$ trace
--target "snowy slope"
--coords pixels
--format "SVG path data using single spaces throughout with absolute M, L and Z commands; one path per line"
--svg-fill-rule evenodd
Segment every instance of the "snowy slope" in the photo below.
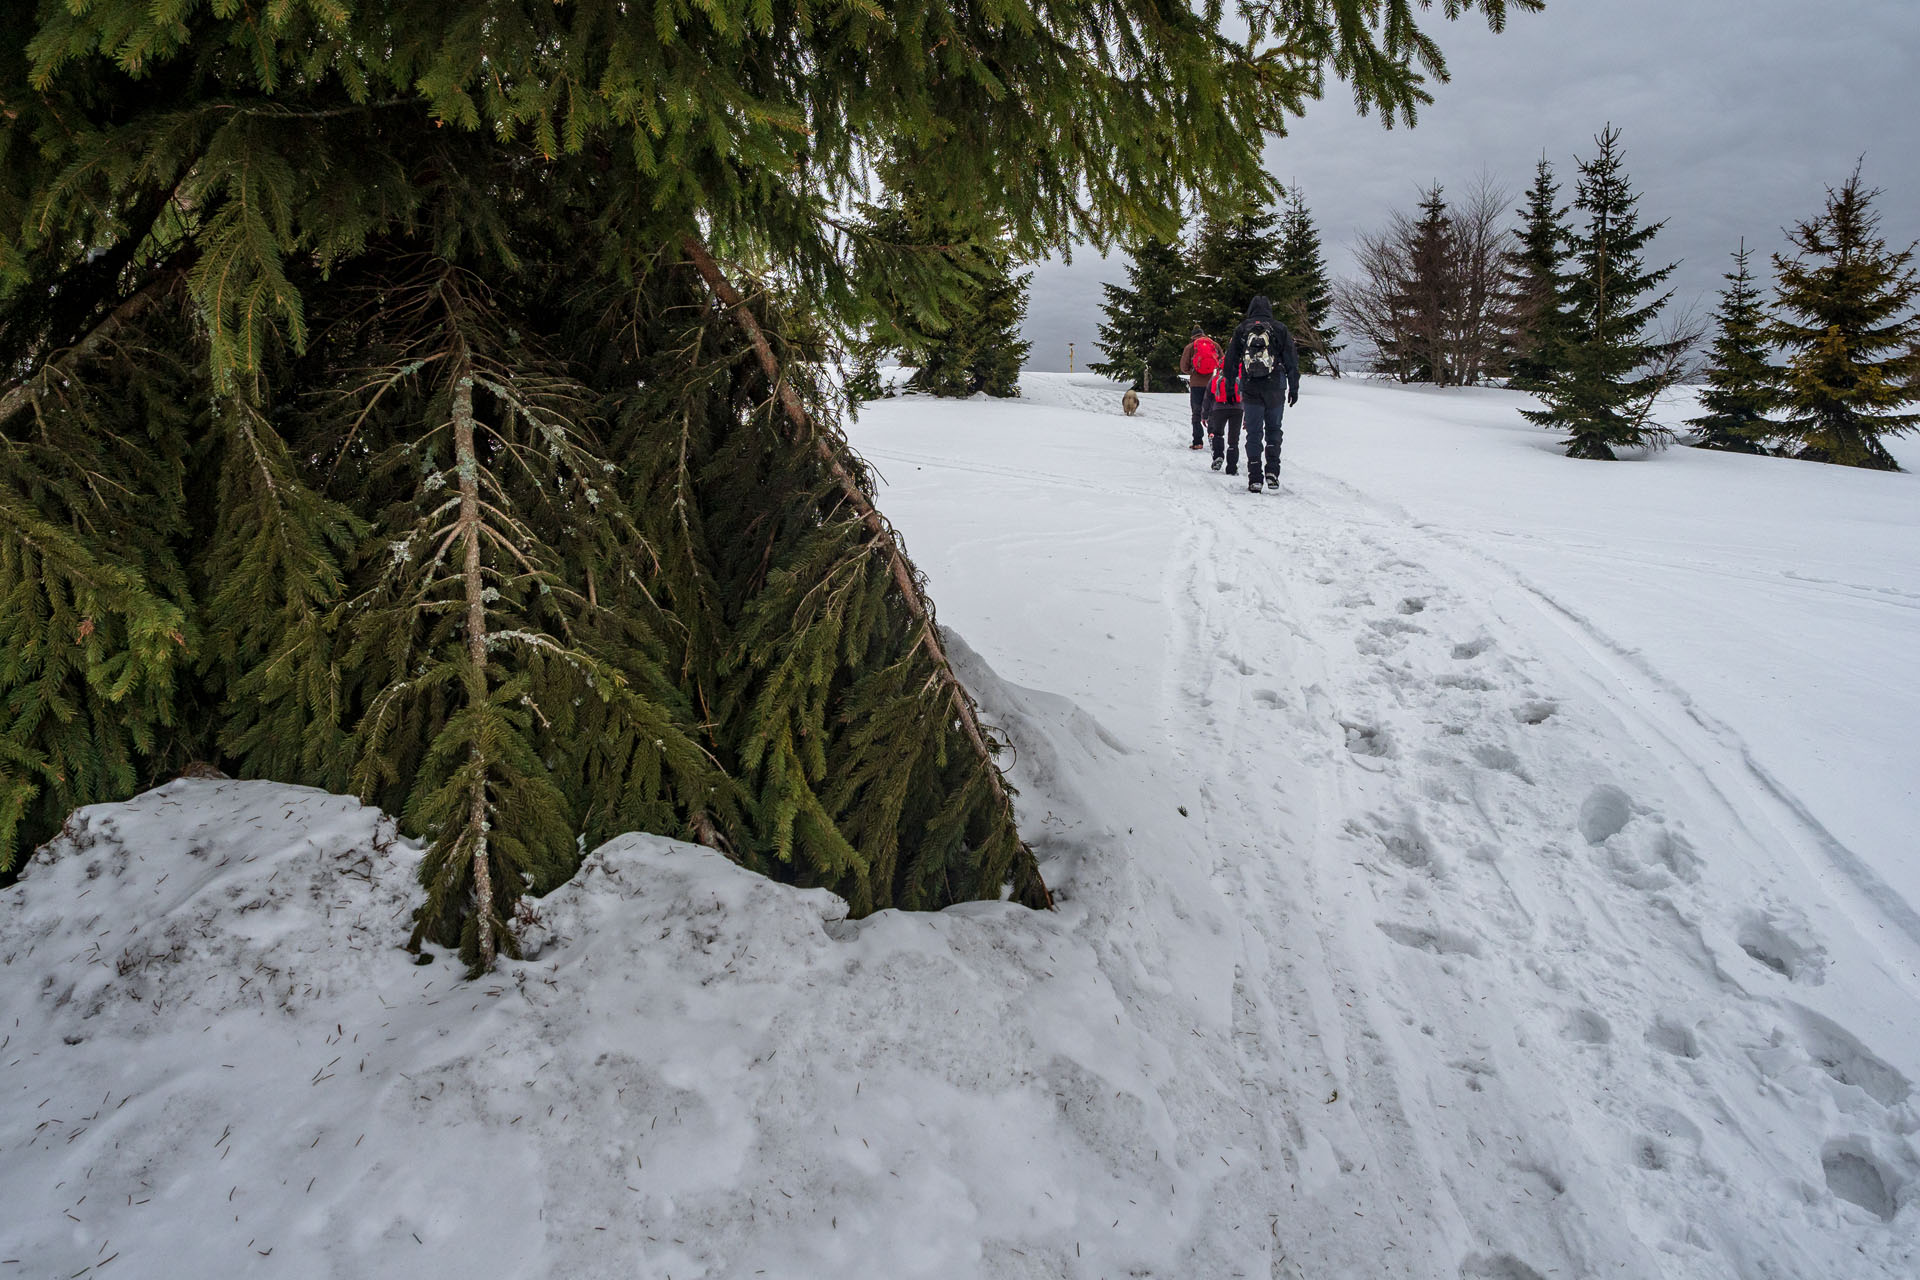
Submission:
M 1920 1221 L 1909 1080 L 1920 1066 L 1920 945 L 1910 844 L 1920 696 L 1902 673 L 1920 635 L 1920 480 L 1674 450 L 1610 467 L 1572 463 L 1516 415 L 1522 396 L 1311 380 L 1290 425 L 1284 494 L 1254 497 L 1185 451 L 1184 396 L 1148 397 L 1141 421 L 1115 414 L 1116 392 L 1094 379 L 1039 375 L 1000 413 L 907 399 L 869 410 L 857 439 L 892 482 L 884 503 L 908 535 L 948 619 L 1010 680 L 1066 690 L 1151 765 L 1147 808 L 1184 802 L 1193 819 L 1127 816 L 1158 847 L 1100 867 L 1133 896 L 1181 850 L 1206 868 L 1239 933 L 1230 1035 L 1259 1155 L 1289 1180 L 1274 1240 L 1305 1274 L 1356 1274 L 1412 1241 L 1405 1274 L 1911 1275 Z M 1142 556 L 1129 575 L 1102 550 L 1110 542 Z
M 854 436 L 889 482 L 881 499 L 927 573 L 969 682 L 1018 747 L 1022 821 L 1063 904 L 1046 916 L 992 904 L 849 923 L 831 895 L 774 887 L 688 845 L 628 836 L 539 906 L 532 956 L 475 985 L 399 952 L 417 853 L 353 801 L 275 785 L 186 781 L 81 815 L 0 901 L 0 1276 L 1228 1277 L 1901 1276 L 1920 1271 L 1920 941 L 1911 858 L 1914 687 L 1901 668 L 1920 634 L 1920 481 L 1675 451 L 1612 468 L 1566 462 L 1513 416 L 1518 397 L 1311 381 L 1291 424 L 1283 495 L 1247 496 L 1184 450 L 1184 402 L 1156 396 L 1130 421 L 1098 380 L 1031 374 L 1019 403 L 888 401 L 866 411 Z

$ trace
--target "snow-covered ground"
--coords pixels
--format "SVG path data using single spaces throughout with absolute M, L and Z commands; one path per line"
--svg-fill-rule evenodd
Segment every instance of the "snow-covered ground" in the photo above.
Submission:
M 124 805 L 87 810 L 0 901 L 0 1276 L 141 1276 L 1148 1277 L 1910 1277 L 1920 1270 L 1920 862 L 1912 854 L 1920 757 L 1920 479 L 1674 450 L 1614 466 L 1568 462 L 1516 414 L 1520 396 L 1310 380 L 1289 424 L 1283 492 L 1255 498 L 1185 450 L 1184 397 L 1151 397 L 1133 420 L 1098 379 L 1029 374 L 1018 403 L 884 401 L 854 428 L 932 589 L 972 688 L 1018 747 L 1022 821 L 1062 902 L 1050 915 L 991 904 L 848 923 L 834 898 L 764 883 L 703 851 L 644 836 L 614 841 L 539 909 L 534 956 L 474 985 L 399 953 L 416 853 L 352 801 L 275 785 L 182 781 Z

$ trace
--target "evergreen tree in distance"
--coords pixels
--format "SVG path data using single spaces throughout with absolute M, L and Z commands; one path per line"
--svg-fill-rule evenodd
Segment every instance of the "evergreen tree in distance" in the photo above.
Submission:
M 1700 431 L 1697 447 L 1744 453 L 1765 453 L 1765 443 L 1779 432 L 1768 416 L 1779 404 L 1778 379 L 1769 361 L 1768 321 L 1749 268 L 1750 252 L 1743 241 L 1733 256 L 1736 268 L 1724 277 L 1728 282 L 1715 318 L 1718 327 L 1707 370 L 1707 385 L 1700 398 L 1704 414 L 1688 421 Z
M 1280 296 L 1274 299 L 1277 315 L 1294 332 L 1302 373 L 1321 373 L 1322 367 L 1338 376 L 1336 357 L 1343 348 L 1338 341 L 1338 330 L 1330 321 L 1333 296 L 1319 235 L 1299 186 L 1289 188 L 1279 225 Z
M 1647 339 L 1646 330 L 1669 301 L 1670 292 L 1647 297 L 1675 267 L 1645 268 L 1643 251 L 1664 223 L 1640 224 L 1636 196 L 1624 171 L 1618 130 L 1610 125 L 1595 139 L 1599 150 L 1591 160 L 1580 162 L 1575 207 L 1585 215 L 1585 225 L 1574 230 L 1561 303 L 1569 325 L 1567 344 L 1540 394 L 1547 407 L 1522 413 L 1542 427 L 1566 432 L 1568 457 L 1613 461 L 1615 448 L 1654 444 L 1662 434 L 1647 420 L 1655 396 L 1673 381 L 1671 372 L 1657 367 L 1674 347 Z
M 1019 395 L 1018 377 L 1032 346 L 1020 336 L 1028 305 L 1031 272 L 1013 272 L 1001 254 L 996 254 L 988 278 L 981 282 L 964 329 L 969 386 L 975 391 L 999 398 Z
M 770 876 L 841 892 L 858 912 L 986 898 L 1047 901 L 986 731 L 947 659 L 917 571 L 872 501 L 872 479 L 844 443 L 819 338 L 860 318 L 877 279 L 933 308 L 955 269 L 844 216 L 890 156 L 911 149 L 929 190 L 961 193 L 1019 261 L 1072 240 L 1162 234 L 1185 199 L 1257 169 L 1264 138 L 1305 107 L 1323 63 L 1352 78 L 1360 103 L 1406 118 L 1425 100 L 1431 43 L 1367 26 L 1375 0 L 1308 0 L 1252 44 L 1230 39 L 1201 11 L 1129 1 L 1049 10 L 1045 38 L 997 13 L 919 3 L 806 13 L 720 0 L 678 23 L 612 0 L 552 5 L 166 5 L 102 0 L 22 9 L 0 62 L 0 434 L 0 864 L 53 833 L 74 806 L 121 798 L 199 758 L 235 773 L 358 792 L 428 844 L 416 939 L 457 945 L 475 970 L 512 945 L 517 900 L 568 875 L 581 847 L 631 829 L 697 839 Z M 1538 4 L 1481 0 L 1490 25 Z
M 1911 264 L 1916 248 L 1892 251 L 1878 231 L 1879 217 L 1872 207 L 1878 192 L 1863 189 L 1858 166 L 1841 189 L 1829 189 L 1825 211 L 1789 232 L 1797 256 L 1775 255 L 1777 306 L 1771 336 L 1787 353 L 1784 380 L 1785 418 L 1779 430 L 1797 445 L 1797 457 L 1886 471 L 1900 469 L 1881 438 L 1915 430 L 1920 416 L 1910 408 L 1920 397 L 1920 316 L 1914 311 L 1920 280 Z
M 1019 337 L 1026 310 L 1030 273 L 1016 271 L 1010 266 L 1011 251 L 1004 235 L 988 229 L 969 229 L 953 216 L 939 217 L 909 197 L 907 211 L 896 222 L 906 236 L 934 251 L 935 261 L 949 269 L 938 313 L 904 308 L 890 319 L 891 346 L 913 370 L 908 386 L 938 397 L 965 397 L 980 393 L 1002 398 L 1018 395 L 1018 374 L 1031 346 Z
M 1183 384 L 1178 371 L 1180 358 L 1188 338 L 1183 293 L 1188 268 L 1177 242 L 1148 239 L 1133 251 L 1126 285 L 1104 284 L 1103 320 L 1098 329 L 1098 343 L 1105 358 L 1088 366 L 1102 376 L 1131 385 L 1135 389 L 1175 390 Z M 1143 367 L 1148 375 L 1145 387 L 1140 383 Z
M 1419 218 L 1409 226 L 1404 271 L 1388 301 L 1397 322 L 1395 339 L 1382 354 L 1404 381 L 1422 381 L 1444 386 L 1455 379 L 1449 360 L 1449 329 L 1461 305 L 1453 228 L 1442 188 L 1438 184 L 1422 193 Z
M 1225 340 L 1239 324 L 1252 297 L 1265 294 L 1274 305 L 1276 317 L 1283 317 L 1286 279 L 1281 267 L 1279 217 L 1256 196 L 1245 197 L 1239 205 L 1209 212 L 1204 218 L 1195 241 L 1191 266 L 1190 323 L 1199 325 L 1225 349 Z
M 1570 326 L 1560 301 L 1570 232 L 1565 221 L 1567 210 L 1557 204 L 1559 191 L 1550 163 L 1543 157 L 1537 164 L 1535 181 L 1529 190 L 1515 249 L 1509 254 L 1505 275 L 1510 302 L 1513 349 L 1508 359 L 1509 387 L 1526 390 L 1541 390 L 1560 365 Z

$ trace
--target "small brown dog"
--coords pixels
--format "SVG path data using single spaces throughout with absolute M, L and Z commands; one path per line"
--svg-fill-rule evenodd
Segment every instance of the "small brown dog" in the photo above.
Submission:
M 1128 389 L 1124 394 L 1122 400 L 1123 411 L 1129 416 L 1135 415 L 1140 403 L 1138 394 L 1133 389 Z

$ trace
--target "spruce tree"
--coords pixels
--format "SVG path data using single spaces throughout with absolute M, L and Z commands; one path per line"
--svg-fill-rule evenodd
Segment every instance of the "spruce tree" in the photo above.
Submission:
M 896 273 L 871 281 L 865 302 L 873 323 L 860 348 L 864 361 L 891 352 L 914 369 L 909 386 L 938 397 L 964 397 L 979 393 L 1003 397 L 1016 395 L 1019 369 L 1030 347 L 1018 335 L 1026 310 L 1029 275 L 1011 269 L 1011 249 L 1003 229 L 973 211 L 937 198 L 904 174 L 920 166 L 906 158 L 895 165 L 897 191 L 890 201 L 867 211 L 872 234 L 897 252 L 917 255 L 917 276 Z
M 1031 272 L 1014 272 L 1008 265 L 1004 243 L 989 243 L 972 251 L 972 264 L 942 325 L 901 349 L 901 357 L 916 368 L 908 383 L 912 388 L 943 397 L 964 397 L 979 393 L 997 397 L 1017 396 L 1019 371 L 1031 347 L 1019 335 L 1026 311 Z
M 1126 286 L 1104 283 L 1103 321 L 1098 328 L 1098 342 L 1105 358 L 1088 366 L 1104 377 L 1127 383 L 1135 389 L 1173 390 L 1180 386 L 1179 363 L 1190 333 L 1185 314 L 1186 264 L 1178 242 L 1148 239 L 1132 251 Z M 1141 381 L 1143 368 L 1147 376 L 1145 387 Z
M 1188 309 L 1191 324 L 1197 324 L 1218 341 L 1238 327 L 1253 296 L 1265 295 L 1275 304 L 1276 317 L 1283 316 L 1287 279 L 1281 264 L 1279 217 L 1258 196 L 1249 196 L 1239 203 L 1208 212 L 1195 239 L 1191 269 L 1192 291 Z
M 1911 265 L 1916 246 L 1893 251 L 1878 232 L 1879 216 L 1872 206 L 1879 191 L 1863 189 L 1858 166 L 1841 189 L 1829 189 L 1824 213 L 1795 227 L 1788 235 L 1798 253 L 1792 258 L 1776 253 L 1777 318 L 1769 334 L 1788 355 L 1784 375 L 1785 417 L 1779 428 L 1797 447 L 1797 457 L 1882 470 L 1900 470 L 1881 437 L 1906 433 L 1920 426 L 1920 415 L 1910 408 L 1920 397 L 1920 316 L 1915 309 L 1920 279 Z
M 1766 442 L 1780 432 L 1768 416 L 1779 404 L 1778 380 L 1769 362 L 1768 320 L 1749 268 L 1750 253 L 1743 240 L 1733 256 L 1736 269 L 1723 277 L 1728 281 L 1715 316 L 1718 332 L 1712 346 L 1701 403 L 1705 413 L 1688 421 L 1699 430 L 1698 447 L 1753 454 L 1765 452 Z
M 1318 231 L 1299 186 L 1290 187 L 1280 220 L 1278 252 L 1282 279 L 1276 312 L 1295 334 L 1302 373 L 1322 373 L 1322 365 L 1337 376 L 1338 368 L 1335 358 L 1341 350 L 1337 327 L 1330 322 L 1333 296 Z
M 1431 382 L 1442 387 L 1457 380 L 1449 358 L 1449 332 L 1463 301 L 1455 258 L 1455 240 L 1442 187 L 1435 185 L 1422 193 L 1419 216 L 1408 229 L 1403 273 L 1387 299 L 1395 319 L 1395 337 L 1381 353 L 1403 381 Z
M 1599 150 L 1592 160 L 1580 162 L 1575 207 L 1586 215 L 1585 227 L 1576 229 L 1571 242 L 1571 270 L 1563 285 L 1562 304 L 1570 328 L 1564 354 L 1541 392 L 1546 408 L 1522 411 L 1533 423 L 1568 433 L 1567 455 L 1574 458 L 1614 460 L 1614 448 L 1655 444 L 1663 434 L 1648 421 L 1653 399 L 1674 380 L 1671 371 L 1655 367 L 1675 349 L 1646 337 L 1646 332 L 1672 295 L 1646 296 L 1671 274 L 1673 265 L 1650 270 L 1643 265 L 1643 251 L 1664 223 L 1639 224 L 1637 198 L 1624 171 L 1618 131 L 1610 125 L 1595 139 Z
M 999 262 L 991 278 L 981 284 L 967 333 L 969 383 L 975 391 L 996 397 L 1009 397 L 1019 395 L 1018 379 L 1021 368 L 1032 347 L 1020 336 L 1028 305 L 1031 272 L 1014 272 L 1003 262 Z
M 1550 164 L 1544 156 L 1537 164 L 1534 183 L 1529 189 L 1515 248 L 1508 255 L 1505 274 L 1511 309 L 1512 349 L 1507 360 L 1510 387 L 1527 390 L 1542 390 L 1562 363 L 1569 338 L 1569 321 L 1561 302 L 1570 232 L 1566 222 L 1567 208 L 1558 205 L 1559 189 Z
M 1020 842 L 995 740 L 955 677 L 921 581 L 837 426 L 843 406 L 818 370 L 829 341 L 862 321 L 877 278 L 935 308 L 961 268 L 846 218 L 874 173 L 910 150 L 927 189 L 962 196 L 1020 260 L 1071 240 L 1166 234 L 1183 199 L 1256 169 L 1263 138 L 1312 97 L 1322 61 L 1352 78 L 1360 102 L 1403 117 L 1425 100 L 1431 43 L 1418 31 L 1379 36 L 1363 20 L 1377 0 L 1310 0 L 1262 42 L 1231 41 L 1205 13 L 1132 1 L 1005 12 L 922 5 L 801 11 L 723 0 L 673 19 L 608 0 L 552 4 L 173 5 L 47 2 L 17 16 L 0 62 L 0 802 L 0 865 L 51 834 L 74 805 L 121 798 L 200 759 L 244 775 L 358 791 L 428 843 L 415 940 L 457 945 L 475 971 L 512 946 L 518 900 L 566 877 L 583 847 L 630 829 L 694 838 L 772 876 L 845 894 L 857 912 L 986 898 L 1048 901 L 1031 852 Z

